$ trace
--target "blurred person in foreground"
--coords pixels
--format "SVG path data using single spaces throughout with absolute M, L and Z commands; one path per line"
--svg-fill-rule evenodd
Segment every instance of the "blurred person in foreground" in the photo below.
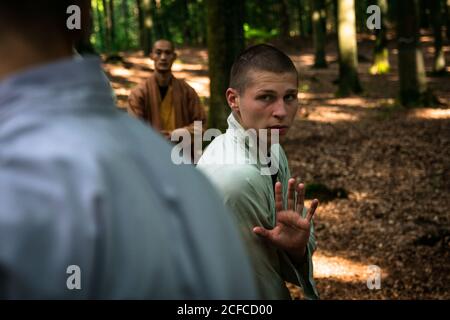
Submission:
M 170 160 L 170 146 L 160 135 L 116 108 L 111 97 L 110 87 L 103 74 L 99 60 L 93 57 L 73 58 L 72 46 L 89 27 L 90 1 L 43 0 L 0 1 L 0 297 L 11 299 L 47 298 L 68 299 L 252 299 L 257 298 L 249 262 L 232 220 L 204 177 L 188 166 L 174 166 Z M 76 3 L 81 9 L 81 30 L 66 29 L 67 7 Z M 80 270 L 79 286 L 74 289 L 69 284 L 73 265 Z

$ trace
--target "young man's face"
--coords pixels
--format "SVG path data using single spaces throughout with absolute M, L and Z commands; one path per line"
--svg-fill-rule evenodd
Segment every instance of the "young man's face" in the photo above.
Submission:
M 278 130 L 280 136 L 284 136 L 292 124 L 298 108 L 298 100 L 297 75 L 294 73 L 283 73 L 279 74 L 266 71 L 250 70 L 247 75 L 247 80 L 249 83 L 241 93 L 234 89 L 230 88 L 227 91 L 227 99 L 230 106 L 237 116 L 240 123 L 246 129 L 258 129 Z
M 177 58 L 172 45 L 169 41 L 161 40 L 155 43 L 152 50 L 150 57 L 154 61 L 155 71 L 162 73 L 166 72 L 170 72 L 173 62 Z

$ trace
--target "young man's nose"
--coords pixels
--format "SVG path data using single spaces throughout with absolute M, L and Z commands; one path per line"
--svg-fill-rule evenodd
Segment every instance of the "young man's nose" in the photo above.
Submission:
M 286 117 L 287 115 L 286 105 L 283 99 L 279 99 L 274 105 L 273 116 L 279 119 L 282 119 Z

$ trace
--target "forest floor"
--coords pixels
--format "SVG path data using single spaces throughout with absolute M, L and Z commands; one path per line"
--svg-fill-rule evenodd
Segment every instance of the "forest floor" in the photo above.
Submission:
M 278 45 L 291 55 L 300 73 L 300 108 L 293 127 L 283 143 L 289 159 L 292 174 L 308 185 L 309 198 L 316 197 L 322 200 L 315 219 L 318 248 L 314 256 L 314 275 L 322 299 L 450 299 L 450 76 L 427 77 L 428 84 L 441 103 L 440 107 L 405 110 L 396 107 L 395 98 L 398 90 L 397 53 L 394 41 L 390 42 L 390 55 L 391 71 L 385 75 L 369 75 L 373 42 L 363 36 L 359 42 L 359 73 L 364 93 L 346 98 L 335 98 L 338 68 L 335 44 L 329 40 L 327 47 L 328 68 L 319 70 L 311 68 L 314 60 L 312 45 L 309 41 L 292 40 Z M 121 54 L 123 61 L 118 63 L 108 62 L 104 64 L 118 98 L 118 105 L 124 108 L 130 89 L 151 74 L 152 63 L 139 52 Z M 204 104 L 208 105 L 209 85 L 207 66 L 207 51 L 203 48 L 179 48 L 179 57 L 173 67 L 175 76 L 185 79 L 200 95 Z M 431 71 L 433 51 L 433 38 L 423 34 L 421 40 L 427 71 Z M 369 289 L 366 281 L 374 275 L 370 265 L 378 266 L 381 273 L 381 288 Z M 290 286 L 293 298 L 303 298 L 300 289 Z M 450 46 L 445 47 L 447 66 L 450 61 Z

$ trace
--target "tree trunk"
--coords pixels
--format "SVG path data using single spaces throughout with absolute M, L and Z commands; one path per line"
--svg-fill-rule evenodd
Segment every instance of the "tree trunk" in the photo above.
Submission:
M 100 46 L 100 51 L 102 52 L 106 50 L 105 45 L 105 40 L 104 27 L 103 29 L 104 23 L 104 19 L 102 19 L 102 16 L 99 7 L 99 3 L 97 0 L 96 5 L 96 15 L 98 27 L 99 28 L 98 30 Z
M 191 44 L 192 42 L 192 25 L 191 18 L 189 13 L 188 0 L 182 0 L 180 5 L 181 7 L 182 15 L 183 23 L 182 21 L 183 26 L 182 30 L 184 43 Z
M 144 25 L 144 15 L 143 11 L 142 2 L 141 0 L 136 0 L 136 4 L 138 13 L 138 17 L 139 35 L 139 44 L 141 49 L 144 49 L 144 32 L 145 34 Z
M 103 11 L 105 16 L 106 25 L 105 44 L 106 52 L 110 53 L 112 49 L 111 30 L 111 25 L 110 14 L 107 3 L 107 0 L 102 0 Z
M 326 13 L 325 0 L 311 0 L 310 2 L 312 15 L 313 31 L 313 36 L 315 53 L 315 57 L 314 68 L 326 68 L 327 66 L 325 51 L 326 39 Z
M 362 90 L 359 80 L 357 70 L 358 65 L 357 58 L 357 47 L 355 17 L 354 0 L 338 0 L 338 36 L 339 58 L 339 88 L 337 94 L 339 96 L 347 96 L 353 93 L 360 93 Z
M 450 0 L 443 0 L 444 2 L 445 15 L 446 25 L 446 33 L 447 41 L 450 42 Z
M 209 60 L 210 93 L 209 116 L 209 127 L 221 130 L 226 129 L 226 120 L 230 110 L 225 98 L 225 93 L 229 83 L 229 76 L 230 70 L 235 58 L 244 47 L 243 24 L 242 20 L 243 16 L 243 3 L 238 0 L 233 0 L 229 1 L 223 0 L 207 0 L 207 36 Z
M 400 86 L 400 100 L 401 104 L 408 107 L 413 106 L 419 106 L 427 102 L 427 87 L 423 56 L 418 41 L 418 12 L 417 1 L 405 0 L 398 0 L 397 7 L 397 14 L 398 58 Z
M 88 24 L 86 27 L 88 30 L 88 32 L 83 32 L 81 37 L 75 45 L 75 48 L 79 54 L 96 54 L 96 52 L 91 42 L 91 32 L 92 34 L 94 24 L 93 23 L 93 13 L 91 9 L 91 2 L 88 2 L 86 10 L 89 14 L 88 19 Z
M 279 25 L 280 35 L 282 39 L 288 39 L 290 36 L 290 26 L 288 6 L 287 0 L 279 0 L 279 2 L 277 3 L 279 15 Z
M 446 67 L 445 56 L 442 43 L 443 41 L 443 31 L 442 27 L 443 23 L 442 14 L 441 0 L 430 0 L 430 9 L 433 19 L 431 19 L 433 29 L 434 37 L 434 47 L 435 51 L 434 53 L 433 72 L 438 73 L 446 73 Z
M 151 52 L 153 39 L 152 35 L 153 21 L 151 9 L 151 0 L 140 0 L 142 6 L 143 24 L 143 45 L 144 55 L 147 56 Z
M 115 31 L 115 21 L 114 4 L 114 0 L 109 0 L 109 6 L 108 8 L 109 14 L 108 16 L 109 20 L 108 24 L 110 25 L 111 45 L 112 50 L 115 51 L 117 50 L 116 36 Z
M 374 60 L 372 65 L 370 69 L 370 74 L 383 74 L 388 73 L 390 69 L 389 58 L 389 54 L 387 46 L 387 24 L 386 24 L 388 5 L 387 0 L 377 0 L 376 3 L 381 9 L 381 29 L 375 29 L 375 33 L 376 37 L 374 51 Z
M 123 24 L 125 39 L 125 44 L 124 49 L 127 50 L 129 49 L 129 16 L 127 0 L 122 0 L 122 7 L 121 7 L 124 21 Z

